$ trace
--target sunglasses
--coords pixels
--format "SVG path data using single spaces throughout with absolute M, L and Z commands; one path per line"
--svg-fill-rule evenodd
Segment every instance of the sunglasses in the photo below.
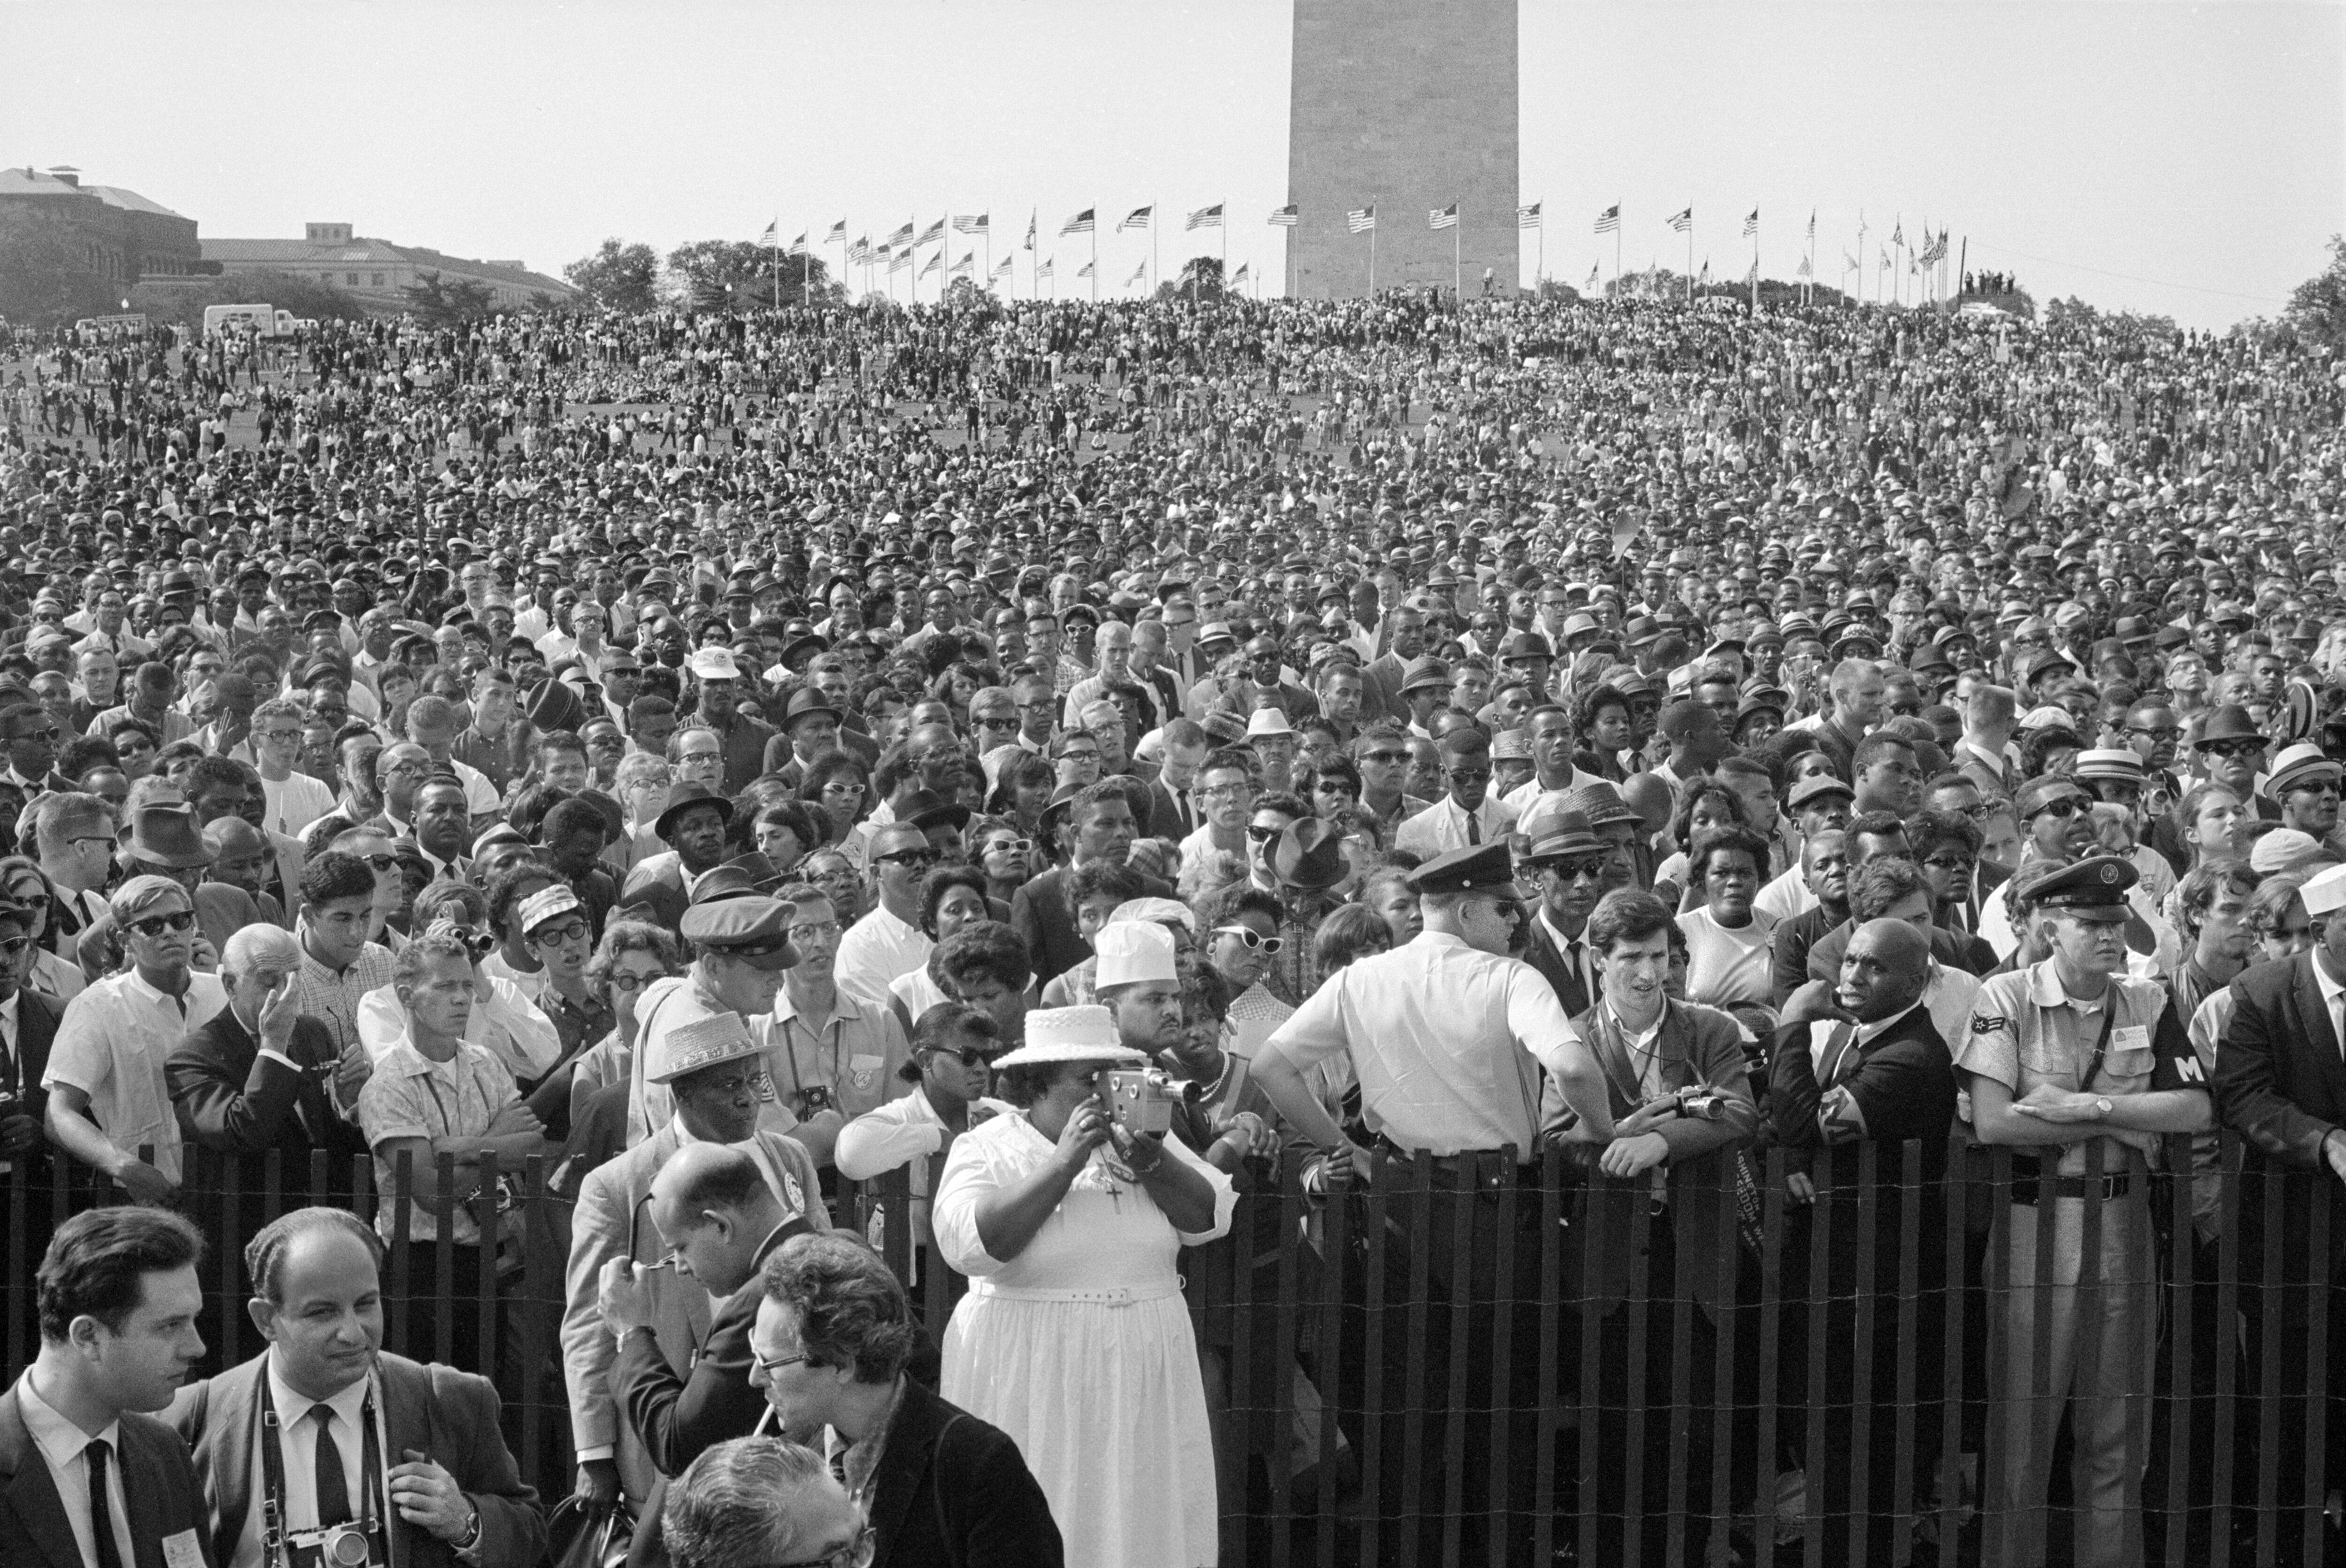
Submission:
M 1270 954 L 1276 954 L 1283 949 L 1286 941 L 1279 936 L 1265 937 L 1249 928 L 1237 926 L 1213 927 L 1215 934 L 1237 937 L 1250 952 L 1259 951 Z
M 400 868 L 400 860 L 395 854 L 381 853 L 356 857 L 363 860 L 378 874 L 393 871 Z
M 128 922 L 128 929 L 136 934 L 151 939 L 168 932 L 179 933 L 193 929 L 197 917 L 190 911 L 182 911 L 178 912 L 151 916 Z
M 22 935 L 0 940 L 0 959 L 13 960 L 32 945 L 32 937 Z
M 2051 817 L 2065 820 L 2074 817 L 2086 809 L 2086 803 L 2074 797 L 2064 797 L 2047 802 L 2039 808 L 2035 815 Z
M 1566 882 L 1579 881 L 1602 881 L 1610 862 L 1607 857 L 1593 859 L 1557 860 L 1550 859 L 1531 862 L 1535 869 L 1552 873 Z
M 938 857 L 931 850 L 908 850 L 873 858 L 873 864 L 899 866 L 907 869 L 917 869 L 935 865 Z
M 2222 759 L 2238 759 L 2261 756 L 2266 748 L 2261 742 L 2242 739 L 2234 741 L 2204 743 L 2198 749 L 2207 754 Z
M 1266 843 L 1276 838 L 1282 830 L 1274 827 L 1249 825 L 1245 830 L 1248 840 L 1256 843 Z
M 973 1069 L 990 1066 L 993 1058 L 991 1054 L 974 1047 L 957 1048 L 936 1046 L 928 1049 L 927 1054 L 950 1057 L 959 1062 L 964 1068 Z
M 1025 838 L 999 838 L 985 844 L 983 848 L 983 853 L 1005 852 L 1027 853 L 1032 848 L 1032 840 Z

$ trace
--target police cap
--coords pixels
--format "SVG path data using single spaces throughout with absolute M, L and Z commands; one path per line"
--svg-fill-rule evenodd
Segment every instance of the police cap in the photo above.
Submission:
M 1470 846 L 1446 852 L 1416 868 L 1408 876 L 1409 885 L 1420 894 L 1461 893 L 1482 891 L 1515 892 L 1515 870 L 1507 843 L 1502 839 L 1478 846 Z
M 2029 879 L 2018 891 L 2021 897 L 2043 911 L 2061 911 L 2087 921 L 2116 922 L 2126 921 L 2130 911 L 2126 896 L 2140 877 L 2132 862 L 2114 855 L 2097 855 L 2045 870 Z

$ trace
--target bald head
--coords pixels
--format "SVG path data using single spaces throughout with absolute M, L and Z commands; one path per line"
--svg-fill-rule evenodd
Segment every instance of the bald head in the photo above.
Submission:
M 1928 939 L 1914 926 L 1902 921 L 1882 918 L 1865 922 L 1853 932 L 1841 965 L 1838 1001 L 1863 1023 L 1892 1017 L 1919 1003 L 1929 978 L 1930 952 Z
M 651 1187 L 651 1216 L 663 1238 L 678 1256 L 681 1268 L 714 1295 L 729 1295 L 754 1274 L 760 1247 L 787 1217 L 757 1161 L 736 1146 L 703 1142 L 684 1145 L 661 1166 Z

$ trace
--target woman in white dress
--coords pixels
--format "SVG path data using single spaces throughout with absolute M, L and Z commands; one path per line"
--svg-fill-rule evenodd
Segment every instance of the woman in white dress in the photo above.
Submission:
M 943 1394 L 1011 1434 L 1044 1490 L 1067 1544 L 1067 1562 L 1135 1568 L 1205 1568 L 1219 1553 L 1214 1459 L 1198 1355 L 1175 1264 L 1180 1247 L 1219 1237 L 1229 1227 L 1236 1195 L 1229 1179 L 1174 1140 L 1126 1133 L 1114 1125 L 1097 1091 L 1106 1068 L 1144 1066 L 1147 1058 L 1122 1046 L 1107 1009 L 1090 1005 L 1030 1013 L 1023 1046 L 997 1060 L 999 1093 L 1022 1109 L 979 1125 L 954 1143 L 933 1206 L 933 1230 L 943 1258 L 973 1279 L 944 1335 Z

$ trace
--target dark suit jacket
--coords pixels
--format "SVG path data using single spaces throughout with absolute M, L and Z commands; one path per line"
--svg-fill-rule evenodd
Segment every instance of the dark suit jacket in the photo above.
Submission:
M 240 1190 L 254 1199 L 265 1198 L 265 1155 L 271 1149 L 281 1151 L 283 1177 L 290 1186 L 307 1184 L 306 1167 L 314 1150 L 329 1156 L 330 1192 L 339 1196 L 348 1191 L 352 1156 L 365 1152 L 366 1143 L 360 1130 L 335 1112 L 320 1080 L 260 1054 L 258 1043 L 230 1008 L 186 1037 L 165 1061 L 166 1081 L 183 1135 L 200 1146 L 240 1157 Z M 303 1063 L 332 1064 L 339 1054 L 322 1021 L 304 1015 L 297 1019 L 290 1055 Z
M 1577 1016 L 1594 1004 L 1597 998 L 1590 993 L 1578 972 L 1570 965 L 1553 940 L 1544 921 L 1535 913 L 1528 922 L 1528 933 L 1522 959 L 1547 979 L 1568 1018 Z
M 46 1092 L 41 1085 L 54 1038 L 66 1005 L 53 998 L 21 988 L 18 993 L 15 1077 L 12 1082 L 5 1071 L 0 1071 L 0 1092 L 12 1093 L 23 1103 L 25 1113 L 45 1125 Z
M 2265 1207 L 2263 1178 L 2281 1181 L 2281 1236 L 2301 1239 L 2310 1235 L 2314 1192 L 2335 1182 L 2321 1149 L 2326 1137 L 2346 1122 L 2346 1064 L 2315 974 L 2316 955 L 2310 952 L 2245 970 L 2230 985 L 2236 1006 L 2218 1043 L 2212 1087 L 2218 1114 L 2244 1138 L 2242 1197 L 2239 1212 L 2249 1267 L 2259 1266 Z M 2346 1263 L 2346 1227 L 2333 1219 L 2330 1227 L 2330 1265 L 2333 1278 Z M 2283 1247 L 2284 1268 L 2302 1279 L 2304 1247 Z
M 1013 898 L 1011 924 L 1025 942 L 1034 969 L 1035 983 L 1039 987 L 1091 956 L 1091 950 L 1079 932 L 1071 892 L 1071 867 L 1057 867 L 1019 887 Z M 1142 896 L 1176 898 L 1172 886 L 1144 876 Z
M 1202 820 L 1192 809 L 1190 820 L 1184 820 L 1180 803 L 1160 777 L 1149 780 L 1148 790 L 1148 813 L 1140 827 L 1140 836 L 1168 840 L 1178 844 Z
M 619 908 L 639 904 L 648 909 L 655 921 L 673 932 L 689 902 L 683 885 L 680 865 L 676 862 L 666 862 L 653 870 L 640 865 L 629 873 L 619 896 Z
M 498 1429 L 498 1397 L 488 1380 L 442 1366 L 427 1366 L 384 1351 L 379 1357 L 389 1465 L 402 1463 L 405 1450 L 421 1451 L 450 1472 L 482 1516 L 481 1559 L 486 1564 L 536 1563 L 547 1546 L 545 1522 L 534 1490 L 523 1482 Z M 192 1451 L 196 1478 L 213 1513 L 210 1546 L 215 1562 L 229 1562 L 256 1500 L 252 1470 L 264 1354 L 183 1391 L 168 1414 Z M 394 1510 L 393 1552 L 404 1568 L 460 1568 L 452 1546 L 397 1517 Z
M 878 1539 L 873 1568 L 923 1568 L 952 1563 L 969 1568 L 1056 1568 L 1064 1562 L 1064 1543 L 1047 1502 L 1012 1439 L 989 1423 L 955 1407 L 908 1378 L 872 1482 L 870 1513 Z
M 26 1194 L 25 1255 L 28 1273 L 45 1252 L 57 1219 L 55 1193 L 61 1181 L 71 1186 L 60 1153 L 44 1133 L 44 1139 L 11 1176 L 0 1176 L 0 1257 L 5 1257 L 11 1222 L 10 1183 L 22 1184 Z M 15 1094 L 34 1123 L 46 1129 L 46 1091 L 40 1086 L 65 1004 L 48 996 L 20 989 L 17 1007 L 16 1077 L 0 1071 L 0 1090 Z M 93 1191 L 75 1194 L 70 1207 L 76 1208 L 100 1199 Z M 79 1166 L 85 1187 L 95 1174 Z
M 224 1563 L 226 1556 L 213 1553 L 206 1505 L 186 1444 L 166 1421 L 138 1413 L 124 1413 L 120 1418 L 117 1456 L 135 1556 L 134 1568 L 164 1568 L 163 1541 L 191 1528 L 209 1562 Z M 0 1395 L 0 1561 L 13 1568 L 85 1568 L 73 1531 L 46 1465 L 24 1420 L 15 1386 Z

